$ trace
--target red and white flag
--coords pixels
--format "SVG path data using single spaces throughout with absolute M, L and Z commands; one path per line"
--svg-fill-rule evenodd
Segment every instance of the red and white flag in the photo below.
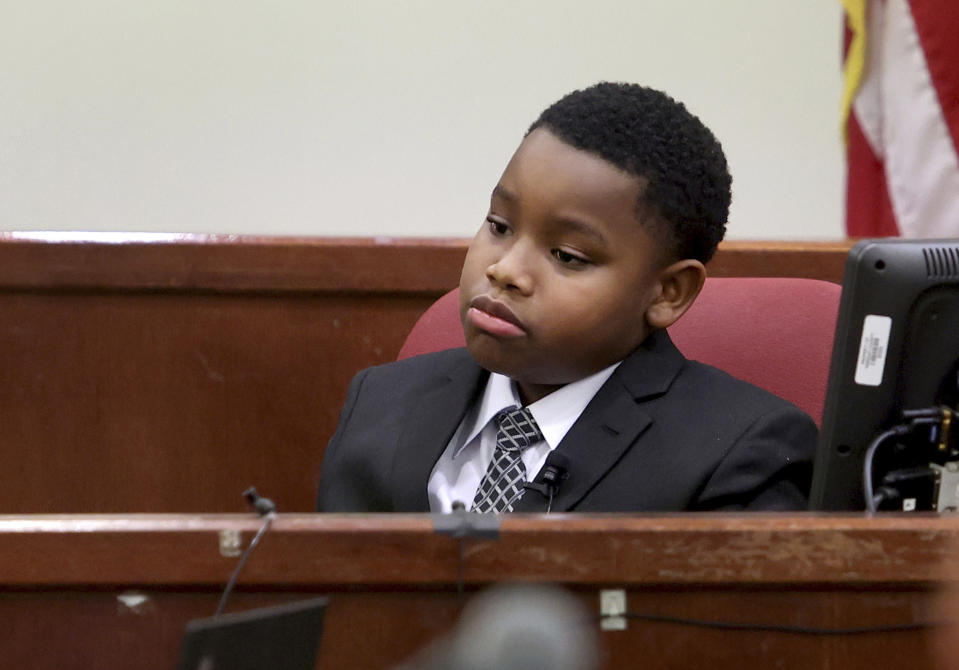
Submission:
M 959 0 L 842 0 L 847 17 L 846 84 L 843 100 L 843 120 L 847 135 L 848 176 L 846 212 L 847 234 L 852 237 L 898 236 L 932 238 L 959 237 L 959 40 Z

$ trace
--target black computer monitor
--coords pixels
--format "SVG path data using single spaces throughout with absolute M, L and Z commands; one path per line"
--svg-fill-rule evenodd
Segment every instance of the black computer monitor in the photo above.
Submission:
M 188 622 L 182 641 L 178 670 L 261 670 L 265 668 L 272 670 L 312 670 L 316 666 L 324 616 L 328 601 L 325 597 L 256 609 Z
M 820 440 L 815 462 L 810 504 L 812 510 L 861 510 L 873 507 L 906 511 L 955 507 L 959 492 L 959 442 L 947 408 L 955 409 L 959 400 L 957 365 L 959 358 L 959 240 L 905 240 L 891 239 L 859 241 L 850 251 L 846 265 Z

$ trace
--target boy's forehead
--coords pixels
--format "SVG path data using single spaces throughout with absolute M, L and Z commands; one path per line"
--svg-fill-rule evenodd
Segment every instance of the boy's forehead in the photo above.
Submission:
M 558 198 L 599 206 L 604 209 L 613 202 L 627 205 L 632 212 L 640 195 L 647 185 L 647 180 L 622 169 L 598 155 L 575 147 L 544 128 L 537 128 L 526 136 L 512 156 L 493 192 L 494 197 L 516 200 L 533 190 L 552 194 Z
M 526 136 L 517 149 L 492 193 L 491 205 L 494 210 L 502 203 L 507 211 L 526 212 L 536 210 L 551 231 L 591 228 L 603 238 L 605 245 L 623 245 L 624 249 L 642 249 L 642 254 L 653 253 L 647 260 L 658 267 L 673 261 L 669 240 L 661 235 L 662 223 L 655 211 L 642 197 L 649 181 L 624 170 L 598 155 L 575 147 L 543 128 L 538 128 Z

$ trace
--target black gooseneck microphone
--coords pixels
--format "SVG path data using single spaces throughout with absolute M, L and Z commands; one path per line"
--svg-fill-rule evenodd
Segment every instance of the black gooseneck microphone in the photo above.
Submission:
M 222 614 L 229 596 L 238 578 L 250 555 L 276 516 L 276 507 L 274 502 L 268 498 L 261 497 L 253 486 L 244 491 L 243 496 L 260 517 L 265 521 L 241 557 L 225 588 L 214 617 L 218 617 Z
M 260 517 L 266 517 L 268 514 L 277 512 L 275 504 L 271 499 L 260 496 L 255 487 L 250 487 L 242 494 L 248 503 L 253 507 Z
M 548 499 L 547 514 L 551 511 L 553 499 L 558 492 L 562 483 L 569 477 L 568 467 L 570 459 L 564 454 L 554 450 L 549 453 L 543 466 L 534 481 L 526 484 L 524 488 L 536 491 Z

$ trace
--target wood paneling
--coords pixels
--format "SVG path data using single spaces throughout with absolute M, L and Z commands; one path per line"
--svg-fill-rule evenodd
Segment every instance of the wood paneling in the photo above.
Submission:
M 469 241 L 461 238 L 280 238 L 243 236 L 181 234 L 151 238 L 125 233 L 112 234 L 110 243 L 97 235 L 10 233 L 0 232 L 0 287 L 63 289 L 69 287 L 130 289 L 151 289 L 343 292 L 426 293 L 438 295 L 456 286 Z M 846 255 L 854 241 L 804 242 L 731 241 L 721 243 L 709 266 L 710 276 L 777 276 L 808 277 L 841 283 Z
M 413 322 L 434 299 L 457 284 L 466 240 L 371 239 L 299 239 L 225 236 L 112 234 L 106 235 L 3 233 L 0 240 L 0 450 L 4 464 L 0 475 L 6 512 L 223 512 L 243 510 L 241 491 L 254 484 L 284 511 L 312 511 L 323 448 L 334 430 L 348 382 L 358 369 L 393 360 Z M 715 274 L 811 276 L 839 280 L 847 244 L 724 243 L 711 265 Z
M 722 516 L 689 514 L 656 516 L 510 516 L 503 518 L 498 539 L 465 540 L 460 564 L 459 540 L 435 533 L 430 516 L 280 515 L 247 565 L 229 609 L 233 611 L 320 594 L 331 595 L 319 668 L 389 668 L 450 629 L 471 594 L 493 583 L 523 581 L 557 584 L 574 593 L 590 612 L 598 613 L 598 590 L 605 587 L 626 589 L 629 612 L 686 621 L 629 620 L 627 631 L 599 633 L 605 668 L 631 667 L 696 669 L 909 667 L 921 670 L 938 667 L 934 653 L 942 631 L 928 624 L 938 621 L 938 587 L 955 584 L 955 571 L 950 566 L 959 529 L 959 519 L 921 516 L 763 515 Z M 184 624 L 191 618 L 210 616 L 236 560 L 218 554 L 219 530 L 240 530 L 246 544 L 261 523 L 250 516 L 148 516 L 124 517 L 0 517 L 0 616 L 5 623 L 0 650 L 8 667 L 167 669 L 174 665 Z M 770 629 L 777 626 L 820 628 L 915 627 L 910 630 L 834 635 L 789 633 Z M 750 624 L 745 630 L 723 631 L 692 624 L 689 620 Z M 146 594 L 147 601 L 130 608 L 116 595 L 132 592 Z M 465 595 L 457 595 L 461 576 Z

